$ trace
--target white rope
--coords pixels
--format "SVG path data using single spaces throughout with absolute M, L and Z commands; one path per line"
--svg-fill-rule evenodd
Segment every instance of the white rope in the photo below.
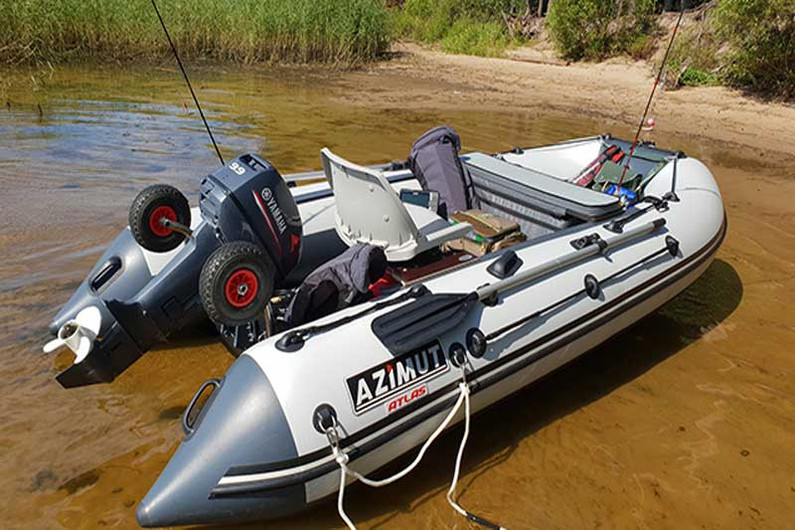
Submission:
M 354 470 L 350 469 L 347 465 L 349 458 L 347 454 L 340 450 L 338 444 L 332 444 L 332 450 L 336 460 L 341 469 L 337 508 L 340 516 L 351 530 L 355 530 L 355 526 L 344 510 L 344 491 L 346 480 L 346 475 L 350 475 L 371 487 L 379 488 L 393 483 L 402 478 L 415 469 L 422 459 L 430 446 L 440 434 L 444 431 L 460 409 L 463 402 L 469 403 L 469 387 L 464 381 L 459 384 L 460 393 L 457 401 L 444 420 L 426 441 L 412 463 L 396 474 L 381 480 L 371 480 Z M 467 405 L 467 424 L 469 407 Z
M 464 432 L 457 455 L 452 483 L 447 493 L 447 500 L 454 510 L 464 517 L 498 528 L 502 528 L 482 520 L 464 510 L 452 499 L 459 479 L 461 464 L 470 429 L 470 390 L 466 382 L 462 381 L 459 385 L 459 396 L 456 402 L 444 420 L 424 443 L 416 457 L 406 468 L 391 476 L 381 480 L 372 480 L 353 470 L 348 467 L 349 456 L 338 447 L 335 426 L 327 432 L 335 459 L 340 467 L 340 483 L 338 492 L 337 507 L 341 519 L 346 523 L 350 530 L 356 530 L 356 527 L 345 511 L 344 506 L 344 496 L 347 476 L 349 475 L 359 480 L 368 486 L 378 488 L 391 484 L 404 477 L 416 468 L 423 458 L 426 452 L 435 440 L 448 426 L 460 409 L 463 403 L 465 407 L 465 423 Z
M 470 419 L 471 415 L 470 404 L 470 395 L 467 389 L 464 400 L 465 408 L 464 432 L 459 447 L 455 463 L 453 478 L 449 489 L 447 493 L 446 498 L 451 507 L 457 512 L 468 519 L 473 520 L 483 525 L 501 530 L 506 530 L 505 528 L 486 521 L 468 512 L 464 509 L 453 499 L 459 478 L 461 465 L 470 430 Z
M 448 502 L 453 509 L 463 516 L 467 518 L 467 513 L 457 502 L 453 500 L 453 495 L 455 491 L 459 477 L 460 469 L 461 464 L 465 447 L 468 439 L 470 427 L 470 406 L 469 391 L 463 393 L 465 406 L 465 418 L 464 431 L 456 458 L 453 477 L 451 484 L 446 496 Z
M 347 466 L 348 456 L 337 447 L 332 448 L 334 454 L 338 462 L 345 472 L 371 487 L 378 488 L 391 484 L 405 476 L 415 469 L 421 461 L 429 447 L 435 440 L 446 428 L 452 420 L 469 394 L 469 388 L 463 381 L 459 386 L 460 395 L 457 401 L 444 420 L 437 428 L 424 444 L 412 463 L 402 470 L 390 477 L 380 480 L 372 480 L 351 469 Z
M 340 473 L 340 482 L 338 494 L 338 500 L 337 505 L 338 513 L 350 530 L 356 530 L 356 527 L 345 511 L 344 506 L 344 495 L 346 483 L 346 469 L 344 461 L 347 460 L 347 454 L 344 459 L 337 455 L 337 461 L 340 465 L 341 468 Z

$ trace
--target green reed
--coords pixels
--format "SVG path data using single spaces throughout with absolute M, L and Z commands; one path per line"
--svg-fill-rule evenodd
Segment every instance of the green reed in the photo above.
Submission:
M 353 63 L 375 59 L 386 49 L 389 43 L 387 12 L 382 0 L 160 0 L 158 5 L 181 54 L 187 57 L 240 62 Z M 164 56 L 170 52 L 149 0 L 0 0 L 0 61 L 8 64 L 100 60 L 126 61 L 147 60 Z

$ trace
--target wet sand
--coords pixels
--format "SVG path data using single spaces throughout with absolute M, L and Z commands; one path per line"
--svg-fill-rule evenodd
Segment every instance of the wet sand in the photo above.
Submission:
M 722 189 L 729 221 L 729 234 L 714 264 L 696 284 L 661 310 L 553 376 L 476 416 L 465 460 L 461 504 L 510 528 L 716 528 L 787 528 L 795 511 L 794 313 L 790 307 L 795 294 L 795 168 L 793 143 L 766 141 L 766 120 L 779 120 L 783 112 L 766 106 L 751 120 L 759 103 L 747 102 L 747 126 L 757 128 L 745 143 L 716 125 L 703 127 L 698 104 L 690 108 L 696 134 L 666 114 L 667 106 L 656 107 L 658 144 L 698 157 L 712 169 Z M 172 182 L 190 193 L 215 162 L 194 112 L 182 107 L 188 97 L 174 70 L 60 69 L 44 87 L 32 94 L 21 80 L 9 90 L 10 110 L 0 110 L 0 309 L 0 404 L 0 513 L 10 528 L 135 528 L 134 509 L 180 441 L 179 415 L 202 380 L 222 375 L 232 360 L 222 347 L 205 338 L 184 339 L 146 355 L 112 384 L 65 391 L 53 378 L 70 356 L 41 354 L 48 321 L 76 287 L 108 241 L 124 226 L 127 206 L 140 188 L 153 181 Z M 359 72 L 326 74 L 298 71 L 194 69 L 194 81 L 226 152 L 259 151 L 285 173 L 318 167 L 318 150 L 325 145 L 363 163 L 404 158 L 413 139 L 428 127 L 447 121 L 460 132 L 467 148 L 490 151 L 606 132 L 631 136 L 634 111 L 622 111 L 607 121 L 591 113 L 588 93 L 571 90 L 565 97 L 576 103 L 561 107 L 549 86 L 527 101 L 503 83 L 504 66 L 447 64 L 471 61 L 421 52 Z M 421 468 L 405 480 L 382 490 L 352 487 L 346 501 L 351 516 L 364 528 L 469 528 L 468 523 L 454 514 L 444 501 L 460 429 L 442 437 Z M 327 503 L 298 518 L 272 523 L 271 528 L 342 528 L 333 504 Z M 632 100 L 641 106 L 648 87 Z

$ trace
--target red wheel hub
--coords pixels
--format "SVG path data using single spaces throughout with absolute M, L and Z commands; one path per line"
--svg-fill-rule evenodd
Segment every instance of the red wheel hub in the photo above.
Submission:
M 175 222 L 178 219 L 175 210 L 169 206 L 157 206 L 152 212 L 149 219 L 149 227 L 154 234 L 159 237 L 165 237 L 171 234 L 172 230 L 168 228 L 161 223 L 161 219 L 165 218 Z
M 255 298 L 258 292 L 259 283 L 256 274 L 248 268 L 241 268 L 234 271 L 225 282 L 225 296 L 228 303 L 234 307 L 239 308 L 243 308 L 252 302 Z

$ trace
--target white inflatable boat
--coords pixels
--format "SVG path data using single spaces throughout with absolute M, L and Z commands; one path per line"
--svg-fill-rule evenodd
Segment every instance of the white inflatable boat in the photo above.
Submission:
M 415 448 L 425 446 L 441 432 L 512 393 L 569 362 L 645 316 L 685 289 L 707 269 L 727 230 L 721 196 L 710 171 L 698 160 L 646 144 L 638 148 L 629 170 L 641 180 L 637 202 L 629 206 L 613 195 L 573 184 L 610 144 L 629 152 L 629 143 L 604 136 L 497 154 L 471 153 L 461 156 L 483 208 L 518 223 L 527 241 L 483 255 L 437 253 L 407 274 L 408 265 L 464 235 L 472 228 L 464 223 L 451 224 L 423 206 L 401 202 L 399 190 L 420 188 L 410 172 L 359 167 L 325 150 L 322 156 L 327 182 L 292 188 L 303 222 L 305 256 L 322 256 L 343 243 L 369 242 L 382 246 L 399 282 L 397 291 L 262 340 L 240 356 L 222 380 L 209 380 L 196 395 L 215 387 L 199 412 L 192 402 L 182 419 L 186 438 L 138 508 L 138 522 L 144 526 L 232 523 L 286 516 L 339 492 L 340 486 L 369 474 Z M 320 172 L 300 179 L 324 177 Z

